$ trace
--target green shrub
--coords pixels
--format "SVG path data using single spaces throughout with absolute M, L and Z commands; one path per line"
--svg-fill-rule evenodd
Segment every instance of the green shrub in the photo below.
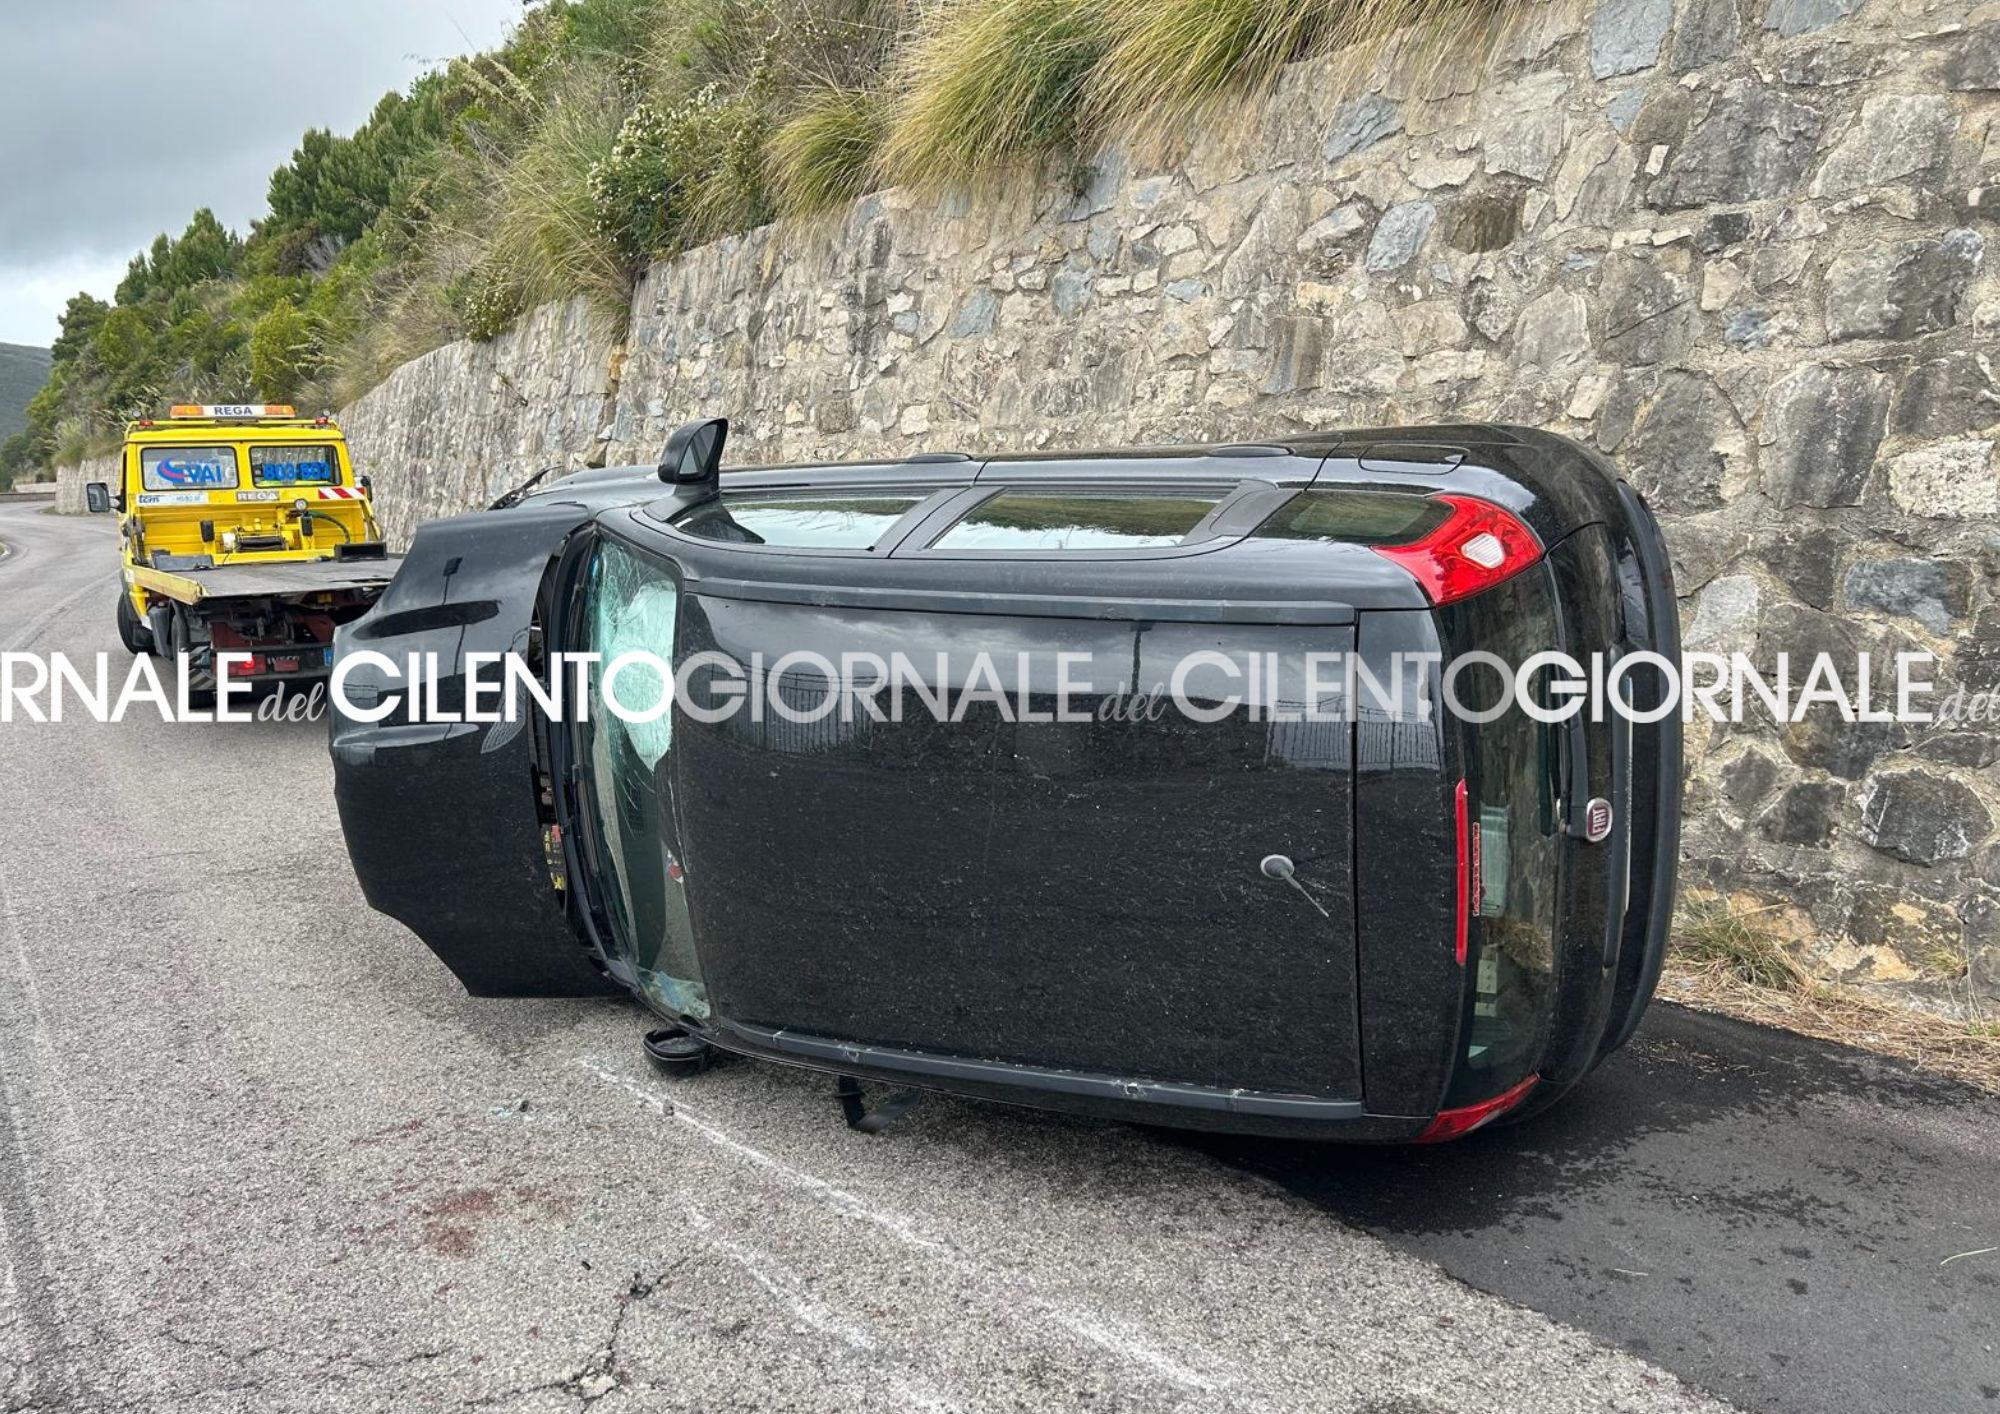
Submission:
M 1107 0 L 953 0 L 936 11 L 908 47 L 901 65 L 882 156 L 882 170 L 891 181 L 934 185 L 962 180 L 985 168 L 1079 150 L 1087 137 L 1081 122 L 1086 84 L 1110 44 Z
M 869 89 L 826 88 L 808 97 L 790 119 L 772 133 L 769 142 L 769 175 L 775 206 L 785 214 L 812 214 L 847 202 L 863 194 L 872 179 L 885 132 L 886 106 L 882 94 Z
M 251 331 L 248 351 L 251 386 L 247 391 L 254 401 L 292 402 L 298 395 L 313 361 L 314 347 L 306 315 L 288 301 L 275 305 L 256 322 Z
M 598 231 L 632 266 L 673 253 L 721 231 L 769 218 L 769 202 L 761 177 L 764 118 L 750 99 L 725 95 L 712 86 L 699 91 L 671 110 L 643 102 L 627 117 L 608 156 L 591 168 L 587 179 Z

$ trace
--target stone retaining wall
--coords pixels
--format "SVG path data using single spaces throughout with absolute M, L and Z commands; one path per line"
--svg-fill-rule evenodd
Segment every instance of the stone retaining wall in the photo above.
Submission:
M 474 505 L 544 460 L 651 460 L 673 424 L 698 413 L 734 418 L 739 456 L 757 460 L 1254 437 L 1335 426 L 1485 417 L 1544 426 L 1597 446 L 1622 465 L 1662 513 L 1672 544 L 1690 647 L 1756 655 L 1927 649 L 1943 655 L 1945 687 L 2000 685 L 2000 392 L 1990 346 L 2000 315 L 2000 269 L 1989 256 L 2000 191 L 2000 5 L 1945 0 L 1606 0 L 1527 6 L 1492 69 L 1443 97 L 1323 61 L 1296 66 L 1242 134 L 1151 166 L 1109 153 L 1080 192 L 1042 190 L 974 203 L 892 191 L 867 198 L 820 235 L 764 229 L 653 267 L 638 290 L 625 342 L 582 332 L 578 311 L 545 311 L 495 344 L 442 349 L 403 370 L 346 414 L 401 532 L 420 516 Z M 1815 718 L 1808 725 L 1695 730 L 1686 853 L 1690 883 L 1782 903 L 1771 917 L 1807 936 L 1826 970 L 1952 1005 L 1966 961 L 1988 997 L 2000 994 L 2000 735 L 1986 728 L 1928 733 Z
M 601 463 L 616 382 L 617 331 L 580 300 L 541 308 L 492 342 L 449 345 L 408 363 L 339 416 L 358 467 L 375 479 L 378 510 L 386 534 L 402 544 L 421 520 L 481 507 L 540 467 Z
M 115 455 L 87 459 L 73 466 L 57 467 L 55 490 L 55 508 L 58 514 L 84 514 L 86 510 L 84 486 L 94 481 L 102 481 L 114 488 L 119 474 L 119 458 Z

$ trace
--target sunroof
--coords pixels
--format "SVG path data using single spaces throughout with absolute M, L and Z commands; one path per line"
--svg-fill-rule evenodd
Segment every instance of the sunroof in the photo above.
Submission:
M 1220 504 L 1221 495 L 1152 495 L 1122 492 L 1114 494 L 1048 494 L 1004 493 L 981 502 L 933 542 L 932 548 L 943 550 L 1075 551 L 1176 547 Z

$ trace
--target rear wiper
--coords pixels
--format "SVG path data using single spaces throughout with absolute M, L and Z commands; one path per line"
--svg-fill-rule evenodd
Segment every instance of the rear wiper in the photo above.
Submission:
M 487 510 L 499 510 L 509 508 L 519 503 L 535 486 L 552 473 L 562 468 L 552 465 L 539 470 L 517 487 L 505 493 L 489 506 Z

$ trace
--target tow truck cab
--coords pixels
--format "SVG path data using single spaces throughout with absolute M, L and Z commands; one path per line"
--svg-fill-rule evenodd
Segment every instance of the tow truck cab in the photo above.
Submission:
M 120 515 L 122 584 L 116 611 L 120 635 L 128 650 L 189 654 L 201 686 L 212 686 L 216 654 L 243 654 L 231 667 L 235 680 L 311 679 L 327 673 L 334 628 L 366 611 L 392 576 L 365 477 L 357 476 L 343 434 L 329 415 L 301 418 L 291 406 L 255 404 L 175 405 L 164 419 L 142 419 L 127 425 L 116 488 L 97 482 L 87 488 L 88 508 Z

